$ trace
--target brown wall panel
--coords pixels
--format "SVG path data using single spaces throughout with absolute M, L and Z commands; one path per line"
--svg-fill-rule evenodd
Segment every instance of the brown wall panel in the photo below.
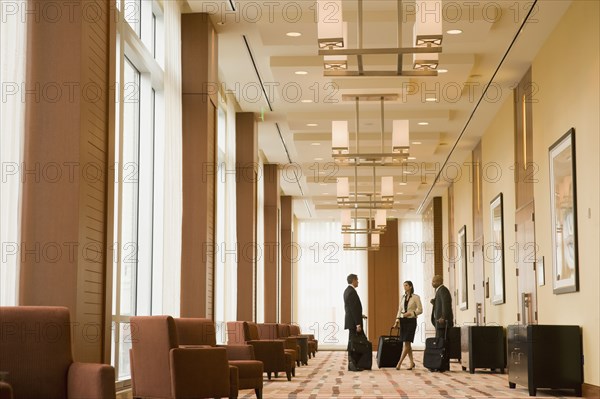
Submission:
M 376 337 L 389 334 L 390 327 L 394 324 L 399 302 L 399 276 L 398 219 L 387 219 L 387 231 L 381 235 L 380 249 L 377 251 L 370 251 L 368 254 L 368 290 L 369 294 L 368 317 L 368 332 L 370 337 Z M 373 339 L 374 350 L 377 350 L 377 341 Z
M 281 255 L 280 304 L 280 323 L 292 323 L 292 260 L 294 255 L 292 251 L 293 229 L 293 202 L 291 196 L 281 196 L 281 236 L 280 240 L 281 250 Z
M 72 335 L 75 360 L 97 362 L 103 360 L 104 335 L 110 332 L 104 315 L 107 208 L 107 168 L 109 133 L 108 121 L 109 109 L 109 10 L 107 1 L 94 1 L 94 9 L 102 11 L 93 21 L 82 19 L 80 14 L 74 12 L 73 17 L 54 20 L 44 19 L 28 24 L 27 87 L 32 90 L 26 98 L 26 114 L 23 170 L 31 173 L 24 174 L 21 241 L 20 305 L 58 305 L 69 307 L 74 330 Z M 63 90 L 62 95 L 38 89 L 39 87 L 73 88 Z M 68 14 L 73 4 L 56 4 L 63 16 Z M 43 1 L 30 0 L 27 7 L 33 9 L 43 9 Z M 81 89 L 85 85 L 100 88 L 93 95 Z
M 210 73 L 217 61 L 217 52 L 214 28 L 207 14 L 182 14 L 182 84 L 183 90 L 182 101 L 183 113 L 182 117 L 183 197 L 181 279 L 181 303 L 180 312 L 182 317 L 213 317 L 214 259 L 215 187 L 216 99 L 210 89 L 213 77 Z
M 258 149 L 258 131 L 254 113 L 236 113 L 236 202 L 237 208 L 236 212 L 237 228 L 238 256 L 237 301 L 237 319 L 247 321 L 255 320 L 255 289 L 256 267 L 257 207 Z
M 279 322 L 279 288 L 280 260 L 280 231 L 279 214 L 280 210 L 279 181 L 279 173 L 277 164 L 265 164 L 263 173 L 264 183 L 264 247 L 262 250 L 262 255 L 264 259 L 264 322 Z

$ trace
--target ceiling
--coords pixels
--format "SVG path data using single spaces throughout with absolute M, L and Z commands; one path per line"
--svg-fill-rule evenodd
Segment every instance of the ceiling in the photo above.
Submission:
M 336 203 L 336 177 L 348 176 L 353 187 L 355 168 L 337 166 L 331 157 L 331 120 L 348 120 L 353 144 L 356 115 L 354 102 L 341 101 L 344 94 L 398 94 L 398 100 L 385 102 L 384 143 L 390 145 L 392 119 L 408 119 L 410 127 L 410 159 L 404 166 L 377 168 L 376 176 L 393 175 L 395 183 L 394 209 L 389 217 L 412 217 L 435 196 L 442 194 L 449 184 L 444 178 L 435 179 L 445 163 L 465 161 L 505 99 L 512 98 L 512 90 L 529 67 L 537 52 L 571 3 L 561 0 L 536 2 L 525 28 L 519 30 L 532 5 L 530 0 L 501 1 L 497 2 L 442 1 L 442 14 L 444 35 L 439 67 L 448 71 L 435 77 L 325 77 L 323 73 L 323 57 L 318 55 L 315 1 L 235 1 L 236 12 L 231 11 L 230 1 L 188 1 L 191 12 L 209 12 L 218 32 L 220 78 L 227 90 L 234 94 L 242 110 L 263 115 L 259 125 L 259 146 L 267 162 L 281 164 L 281 192 L 294 197 L 294 213 L 300 218 L 340 218 Z M 363 48 L 397 47 L 397 1 L 363 1 Z M 362 151 L 376 152 L 380 142 L 380 102 L 360 102 L 360 146 Z M 357 48 L 357 1 L 343 0 L 342 19 L 348 23 L 349 48 Z M 414 16 L 410 11 L 414 1 L 403 1 L 402 47 L 411 47 Z M 381 56 L 365 56 L 365 70 L 392 70 L 396 68 L 395 57 Z M 373 169 L 362 167 L 357 172 L 358 191 L 373 190 Z M 404 70 L 408 69 L 411 62 L 409 55 L 404 55 Z M 459 35 L 446 34 L 451 29 L 463 30 Z M 298 32 L 302 36 L 290 37 L 287 32 Z M 436 96 L 437 101 L 429 102 L 424 99 Z M 350 70 L 357 66 L 350 62 Z M 483 89 L 491 82 L 486 93 Z

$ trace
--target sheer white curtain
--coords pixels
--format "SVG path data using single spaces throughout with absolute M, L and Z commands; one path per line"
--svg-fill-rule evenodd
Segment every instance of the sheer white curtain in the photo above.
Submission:
M 357 274 L 359 279 L 359 285 L 357 290 L 361 299 L 364 314 L 368 309 L 368 263 L 366 251 L 344 251 L 340 223 L 335 221 L 323 221 L 301 220 L 298 225 L 298 238 L 299 252 L 297 256 L 297 284 L 295 288 L 298 313 L 298 321 L 304 333 L 314 333 L 319 342 L 319 348 L 346 348 L 348 335 L 344 328 L 344 310 L 343 293 L 347 285 L 346 276 L 351 273 Z
M 181 13 L 178 1 L 164 1 L 164 10 L 165 50 L 165 81 L 164 85 L 165 101 L 164 180 L 164 229 L 163 282 L 164 286 L 163 297 L 163 313 L 177 317 L 180 312 L 180 298 L 182 214 L 182 92 L 181 69 Z
M 2 96 L 0 104 L 0 160 L 1 170 L 0 193 L 0 241 L 2 258 L 0 264 L 0 306 L 17 305 L 20 257 L 19 253 L 21 188 L 20 175 L 23 147 L 25 105 L 21 97 L 25 75 L 26 37 L 26 24 L 22 21 L 20 12 L 8 13 L 8 9 L 25 10 L 26 1 L 14 0 L 9 1 L 1 0 L 0 5 L 1 22 L 0 27 L 0 80 Z
M 412 282 L 415 290 L 415 294 L 420 295 L 424 309 L 423 313 L 418 319 L 418 324 L 413 347 L 418 348 L 423 348 L 425 340 L 425 321 L 429 318 L 428 307 L 429 298 L 425 293 L 430 291 L 425 289 L 424 272 L 424 265 L 422 257 L 422 224 L 421 219 L 400 219 L 398 236 L 400 252 L 399 265 L 399 276 L 400 298 L 403 293 L 403 282 L 408 280 Z

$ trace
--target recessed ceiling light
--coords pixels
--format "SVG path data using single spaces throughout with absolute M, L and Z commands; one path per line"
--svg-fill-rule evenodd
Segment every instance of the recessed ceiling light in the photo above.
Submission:
M 314 142 L 310 144 L 313 146 L 319 146 L 322 144 L 318 142 Z
M 318 158 L 314 158 L 315 161 L 321 161 L 324 159 L 319 157 Z
M 314 123 L 307 123 L 306 126 L 311 127 L 315 127 L 319 125 L 315 123 Z
M 446 31 L 447 34 L 453 35 L 457 35 L 463 33 L 463 31 L 459 29 L 454 29 Z
M 405 193 L 401 192 L 396 192 L 396 195 L 402 195 Z
M 427 102 L 436 102 L 437 100 L 437 98 L 433 97 L 429 97 L 424 100 Z
M 298 37 L 302 35 L 300 32 L 288 32 L 287 31 L 286 36 L 293 37 Z
M 322 194 L 324 195 L 330 195 L 330 193 L 326 192 L 324 193 Z
M 442 73 L 446 73 L 449 71 L 446 69 L 437 69 L 438 74 Z
M 319 185 L 324 186 L 328 184 L 325 183 L 319 183 Z
M 418 141 L 413 141 L 412 144 L 417 145 L 419 145 L 423 143 L 419 141 Z
M 400 182 L 399 185 L 404 186 L 408 184 L 405 182 Z
M 309 73 L 306 71 L 295 71 L 295 74 L 298 75 L 306 75 Z
M 418 125 L 422 126 L 426 126 L 430 124 L 427 122 L 419 122 Z
M 225 25 L 225 22 L 223 21 L 219 21 L 218 20 L 217 25 Z
M 415 160 L 418 158 L 414 157 L 409 157 L 406 159 L 411 160 Z
M 408 171 L 403 171 L 403 174 L 412 174 L 412 172 Z
M 311 103 L 314 101 L 310 99 L 304 99 L 300 101 L 303 103 Z

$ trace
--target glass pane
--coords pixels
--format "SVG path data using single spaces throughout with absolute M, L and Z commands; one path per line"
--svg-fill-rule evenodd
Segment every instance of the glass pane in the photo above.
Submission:
M 138 219 L 139 159 L 139 102 L 140 74 L 127 59 L 124 68 L 123 128 L 122 145 L 122 161 L 121 234 L 121 238 L 119 247 L 121 264 L 120 299 L 120 315 L 135 315 L 136 282 Z
M 117 377 L 119 381 L 125 380 L 131 378 L 129 349 L 131 349 L 131 341 L 132 343 L 130 324 L 128 323 L 120 323 L 119 328 L 120 337 L 119 348 L 119 352 L 118 377 Z
M 125 20 L 137 34 L 139 38 L 141 34 L 141 0 L 124 0 L 123 16 Z

